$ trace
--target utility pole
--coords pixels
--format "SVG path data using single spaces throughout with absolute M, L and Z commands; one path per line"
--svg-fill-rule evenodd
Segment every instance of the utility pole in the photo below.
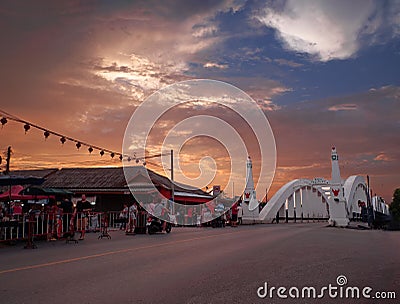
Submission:
M 366 190 L 367 194 L 366 192 L 367 196 L 367 206 L 368 208 L 371 204 L 370 193 L 370 182 L 369 175 L 367 175 L 367 192 Z
M 10 166 L 11 152 L 11 146 L 9 146 L 7 150 L 6 166 L 5 173 L 6 175 L 9 174 L 10 170 Z
M 172 206 L 172 214 L 175 214 L 174 205 L 174 172 L 173 155 L 173 151 L 171 148 L 171 153 L 170 153 L 171 158 L 170 162 L 171 160 L 171 199 L 173 203 Z
M 266 188 L 265 201 L 266 205 L 268 201 L 268 188 Z

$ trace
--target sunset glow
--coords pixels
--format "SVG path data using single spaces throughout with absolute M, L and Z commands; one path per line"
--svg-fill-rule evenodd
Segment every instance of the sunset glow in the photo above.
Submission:
M 48 129 L 97 146 L 121 152 L 125 130 L 134 111 L 145 99 L 158 90 L 180 81 L 195 79 L 212 79 L 226 82 L 237 87 L 254 99 L 269 121 L 276 141 L 277 168 L 268 198 L 284 184 L 295 178 L 330 177 L 330 149 L 334 144 L 339 151 L 342 178 L 352 175 L 370 175 L 372 190 L 390 202 L 394 189 L 400 187 L 400 39 L 400 7 L 397 2 L 363 1 L 338 2 L 310 1 L 305 5 L 298 1 L 127 1 L 41 1 L 3 2 L 0 6 L 0 27 L 2 67 L 0 71 L 0 109 Z M 42 131 L 32 128 L 26 134 L 21 123 L 9 121 L 0 130 L 0 149 L 3 160 L 1 166 L 4 171 L 4 154 L 8 146 L 12 146 L 11 170 L 24 169 L 105 166 L 123 166 L 118 157 L 100 156 L 97 150 L 90 154 L 85 146 L 78 150 L 71 140 L 61 144 L 59 138 L 51 135 L 45 140 Z M 176 124 L 191 116 L 209 114 L 224 118 L 245 139 L 253 161 L 255 180 L 260 176 L 260 153 L 255 136 L 241 120 L 224 108 L 205 101 L 194 101 L 165 113 L 152 130 L 148 155 L 157 154 L 164 137 Z M 197 137 L 187 141 L 179 155 L 184 175 L 193 178 L 199 176 L 199 161 L 208 155 L 214 159 L 217 173 L 211 184 L 226 185 L 230 166 L 227 150 L 211 138 Z M 147 167 L 164 175 L 170 175 L 160 165 L 160 158 L 147 161 Z M 206 158 L 203 169 L 213 170 L 215 164 Z M 178 136 L 184 136 L 186 130 L 176 130 Z M 265 192 L 256 194 L 260 200 L 265 196 Z M 310 5 L 314 15 L 318 13 L 318 21 L 311 14 Z M 234 189 L 230 188 L 226 190 L 230 196 Z

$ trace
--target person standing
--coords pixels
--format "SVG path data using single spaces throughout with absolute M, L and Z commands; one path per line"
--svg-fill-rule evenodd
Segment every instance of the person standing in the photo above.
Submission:
M 56 225 L 57 221 L 56 217 L 58 213 L 58 209 L 57 205 L 55 201 L 51 199 L 47 207 L 46 206 L 47 220 L 47 241 L 53 241 L 57 239 L 55 237 L 56 233 Z
M 162 228 L 164 230 L 165 230 L 167 222 L 170 218 L 169 216 L 170 212 L 168 208 L 166 206 L 166 201 L 167 200 L 163 199 L 157 202 L 154 209 L 154 216 L 161 220 Z
M 135 231 L 136 223 L 137 215 L 136 217 L 137 209 L 135 203 L 131 203 L 133 204 L 128 208 L 128 218 L 129 216 L 128 223 L 128 227 L 126 231 L 127 234 L 133 234 Z
M 121 222 L 120 229 L 121 230 L 126 230 L 126 225 L 128 218 L 128 206 L 125 202 L 122 210 L 119 216 Z
M 231 227 L 237 227 L 238 212 L 238 208 L 237 203 L 234 203 L 231 209 Z
M 81 235 L 79 239 L 80 240 L 84 240 L 86 229 L 88 218 L 88 214 L 90 210 L 91 212 L 92 206 L 89 201 L 86 200 L 86 195 L 82 193 L 82 199 L 78 201 L 76 205 L 75 212 L 78 224 L 76 229 L 81 231 Z
M 238 204 L 238 208 L 237 206 L 238 212 L 238 225 L 242 225 L 243 212 L 243 208 L 242 207 L 239 202 Z
M 61 203 L 60 208 L 62 208 L 64 214 L 69 214 L 70 216 L 73 212 L 73 204 L 68 198 L 64 198 L 62 202 Z
M 18 202 L 17 201 L 14 205 L 13 209 L 13 213 L 14 217 L 18 217 L 17 218 L 22 215 L 22 207 L 20 203 Z
M 62 213 L 63 231 L 64 233 L 68 232 L 70 228 L 70 221 L 73 215 L 73 204 L 68 198 L 64 198 L 62 202 L 61 203 L 60 208 L 62 209 Z

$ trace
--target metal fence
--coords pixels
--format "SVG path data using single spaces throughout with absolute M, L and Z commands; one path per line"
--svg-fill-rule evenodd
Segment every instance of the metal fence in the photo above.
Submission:
M 136 219 L 132 219 L 129 215 L 125 218 L 121 218 L 120 211 L 111 211 L 109 212 L 101 212 L 79 213 L 75 214 L 69 213 L 58 214 L 41 212 L 27 214 L 8 216 L 4 217 L 0 223 L 0 242 L 4 242 L 20 240 L 26 240 L 31 237 L 31 238 L 52 240 L 64 238 L 69 234 L 82 231 L 83 229 L 87 232 L 100 232 L 105 226 L 109 229 L 118 229 L 122 228 L 126 230 L 129 228 L 134 229 L 145 224 L 147 215 L 142 213 L 137 214 Z

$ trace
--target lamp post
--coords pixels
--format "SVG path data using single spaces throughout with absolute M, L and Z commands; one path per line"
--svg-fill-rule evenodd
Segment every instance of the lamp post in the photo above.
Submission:
M 170 158 L 171 164 L 171 194 L 172 206 L 171 210 L 172 214 L 175 214 L 174 197 L 174 172 L 173 155 L 173 151 L 171 148 L 170 154 L 171 160 Z

